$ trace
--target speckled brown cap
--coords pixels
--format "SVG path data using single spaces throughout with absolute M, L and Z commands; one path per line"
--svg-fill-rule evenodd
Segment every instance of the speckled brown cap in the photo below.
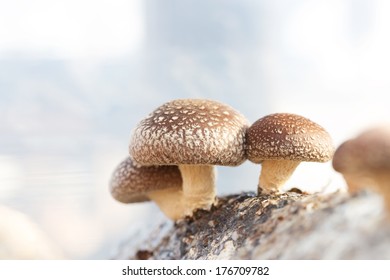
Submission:
M 180 172 L 177 166 L 141 166 L 133 161 L 129 156 L 123 161 L 121 162 L 115 170 L 111 178 L 110 185 L 110 191 L 113 197 L 120 202 L 127 203 L 149 201 L 147 194 L 148 192 L 171 188 L 181 189 L 182 185 L 182 180 Z
M 335 152 L 332 164 L 335 170 L 342 173 L 348 173 L 381 172 L 390 172 L 390 126 L 382 126 L 373 128 L 364 132 L 357 137 L 346 141 L 339 146 Z
M 138 162 L 144 165 L 185 164 L 222 165 L 232 166 L 241 164 L 245 159 L 245 133 L 249 123 L 244 116 L 229 106 L 212 100 L 192 99 L 178 99 L 164 104 L 151 113 L 148 117 L 140 122 L 133 132 L 129 147 L 130 155 Z
M 285 113 L 279 113 L 266 116 L 258 120 L 248 129 L 247 136 L 247 155 L 249 160 L 255 163 L 260 163 L 264 160 L 283 160 L 306 161 L 324 162 L 329 161 L 332 157 L 334 150 L 331 138 L 325 129 L 308 119 L 298 115 Z

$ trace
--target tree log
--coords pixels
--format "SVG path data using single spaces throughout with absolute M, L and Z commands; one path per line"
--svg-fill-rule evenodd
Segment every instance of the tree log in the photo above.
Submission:
M 341 192 L 329 194 L 303 194 L 298 192 L 255 196 L 253 193 L 245 193 L 219 198 L 215 206 L 209 211 L 197 210 L 192 218 L 187 217 L 174 223 L 166 221 L 150 231 L 147 236 L 143 235 L 133 236 L 121 244 L 115 258 L 120 259 L 390 259 L 390 221 L 380 196 L 374 193 L 365 191 L 352 195 Z

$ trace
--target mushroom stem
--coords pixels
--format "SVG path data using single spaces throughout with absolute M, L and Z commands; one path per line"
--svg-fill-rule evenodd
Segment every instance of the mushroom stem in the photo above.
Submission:
M 278 192 L 283 185 L 290 177 L 293 173 L 296 168 L 300 163 L 299 161 L 283 160 L 264 160 L 261 165 L 262 165 L 259 180 L 258 189 L 258 193 L 271 192 Z
M 191 215 L 195 209 L 204 209 L 209 210 L 215 199 L 216 194 L 215 179 L 215 170 L 214 166 L 210 165 L 178 165 L 181 172 L 183 183 L 183 198 L 185 202 L 185 215 Z
M 370 178 L 363 176 L 359 175 L 351 176 L 351 174 L 343 174 L 343 177 L 348 187 L 348 192 L 352 194 L 355 194 L 363 188 L 361 187 L 373 186 L 372 178 L 371 180 Z
M 167 189 L 160 190 L 149 192 L 147 195 L 150 200 L 154 201 L 165 215 L 169 218 L 173 220 L 177 220 L 183 216 L 184 209 L 183 198 L 183 194 L 182 190 L 178 190 L 177 188 L 169 188 Z
M 375 178 L 370 178 L 370 181 L 367 181 L 366 186 L 370 187 L 375 191 L 383 196 L 385 206 L 387 211 L 390 212 L 390 174 L 386 171 L 382 172 L 378 172 L 378 173 Z
M 380 188 L 379 192 L 382 193 L 384 200 L 385 206 L 388 212 L 390 212 L 390 175 L 387 175 L 386 181 L 383 181 L 379 183 L 378 187 Z

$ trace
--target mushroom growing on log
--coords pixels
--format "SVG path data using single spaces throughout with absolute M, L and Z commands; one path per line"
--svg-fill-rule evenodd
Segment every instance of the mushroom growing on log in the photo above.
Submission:
M 277 192 L 289 178 L 293 173 L 296 168 L 302 161 L 317 162 L 325 162 L 331 160 L 334 150 L 331 138 L 327 131 L 322 127 L 308 119 L 298 115 L 285 113 L 276 113 L 264 117 L 258 120 L 249 127 L 247 134 L 247 156 L 249 160 L 255 163 L 261 163 L 262 167 L 258 185 L 258 192 Z
M 353 193 L 364 188 L 371 188 L 380 193 L 384 196 L 387 207 L 390 211 L 390 126 L 378 126 L 365 131 L 353 139 L 347 140 L 338 147 L 334 155 L 332 164 L 334 169 L 342 174 L 348 185 L 349 191 Z
M 176 220 L 183 216 L 184 209 L 182 203 L 182 180 L 180 172 L 177 166 L 142 166 L 134 162 L 130 157 L 127 158 L 121 162 L 115 170 L 111 178 L 110 185 L 110 191 L 113 197 L 118 201 L 124 203 L 131 203 L 142 202 L 151 200 L 155 202 L 166 216 L 172 220 Z
M 214 165 L 233 166 L 241 164 L 245 159 L 245 135 L 248 125 L 247 119 L 233 108 L 217 101 L 198 99 L 177 99 L 164 104 L 156 109 L 146 118 L 140 122 L 133 132 L 129 147 L 130 155 L 138 162 L 143 165 L 178 165 L 183 179 L 183 197 L 186 209 L 185 215 L 191 215 L 195 209 L 209 209 L 215 200 L 216 191 L 215 182 L 215 170 Z

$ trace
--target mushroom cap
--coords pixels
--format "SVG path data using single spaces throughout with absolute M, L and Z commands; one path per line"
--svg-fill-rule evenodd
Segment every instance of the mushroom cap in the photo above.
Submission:
M 164 104 L 156 109 L 146 118 L 140 122 L 133 132 L 129 147 L 130 155 L 138 162 L 144 165 L 175 165 L 186 164 L 223 165 L 232 166 L 241 164 L 245 159 L 245 135 L 248 124 L 247 119 L 237 111 L 231 107 L 216 101 L 200 99 L 177 99 Z
M 343 143 L 336 149 L 332 163 L 335 170 L 344 174 L 358 173 L 360 174 L 370 172 L 390 172 L 390 126 L 381 126 L 372 128 L 362 133 L 355 138 L 348 140 Z
M 113 173 L 110 182 L 110 191 L 113 197 L 117 200 L 124 203 L 128 203 L 148 201 L 150 200 L 147 195 L 148 192 L 171 188 L 177 188 L 178 190 L 182 188 L 182 181 L 181 174 L 177 166 L 142 166 L 133 161 L 130 156 L 128 157 L 119 164 Z
M 276 113 L 264 117 L 258 120 L 248 129 L 247 136 L 247 155 L 249 160 L 256 163 L 260 163 L 264 160 L 283 160 L 306 161 L 324 162 L 329 161 L 332 157 L 334 150 L 331 137 L 325 129 L 319 125 L 308 119 L 298 115 L 286 113 Z

